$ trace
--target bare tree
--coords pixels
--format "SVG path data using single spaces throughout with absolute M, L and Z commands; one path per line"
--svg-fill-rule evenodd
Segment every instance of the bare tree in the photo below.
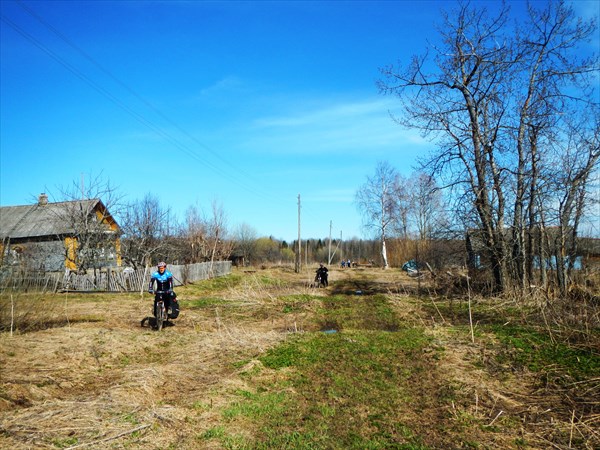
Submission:
M 191 263 L 202 262 L 209 260 L 210 250 L 210 246 L 208 242 L 208 231 L 206 221 L 200 209 L 196 206 L 192 206 L 187 209 L 184 234 L 184 240 L 186 243 L 187 251 L 185 260 Z
M 257 233 L 255 229 L 246 223 L 243 223 L 238 226 L 234 237 L 235 247 L 244 259 L 245 264 L 248 264 L 254 256 L 256 249 Z
M 119 255 L 119 237 L 120 229 L 113 217 L 120 212 L 122 196 L 101 174 L 96 176 L 90 176 L 85 183 L 82 177 L 81 184 L 75 181 L 69 186 L 59 188 L 61 197 L 66 200 L 59 208 L 53 209 L 59 217 L 55 218 L 64 224 L 65 230 L 68 235 L 65 248 L 65 256 L 72 266 L 84 271 L 90 268 L 95 269 L 108 265 L 115 265 Z
M 526 237 L 543 219 L 542 177 L 548 170 L 541 155 L 550 142 L 563 139 L 566 130 L 556 131 L 564 122 L 561 117 L 570 104 L 591 97 L 584 84 L 586 76 L 598 68 L 594 61 L 577 57 L 576 49 L 595 29 L 594 24 L 578 21 L 564 2 L 551 0 L 544 9 L 529 8 L 530 20 L 514 31 L 508 27 L 509 9 L 504 5 L 495 16 L 475 4 L 460 3 L 455 14 L 446 14 L 441 32 L 443 46 L 431 48 L 435 64 L 430 64 L 429 55 L 414 58 L 406 68 L 392 66 L 382 69 L 384 79 L 378 84 L 382 92 L 396 94 L 403 102 L 406 114 L 395 119 L 401 124 L 422 130 L 424 134 L 437 139 L 439 151 L 430 158 L 422 161 L 422 167 L 429 173 L 439 174 L 444 186 L 451 189 L 462 201 L 461 205 L 467 214 L 472 211 L 475 215 L 465 217 L 464 223 L 472 222 L 486 252 L 496 291 L 503 291 L 515 284 L 526 287 L 533 247 Z
M 524 289 L 532 279 L 531 236 L 540 229 L 540 219 L 543 214 L 539 209 L 542 204 L 540 200 L 540 165 L 543 161 L 539 151 L 550 143 L 563 138 L 567 124 L 563 119 L 573 103 L 577 104 L 575 111 L 582 108 L 598 109 L 586 99 L 590 93 L 588 89 L 578 90 L 564 88 L 575 83 L 581 86 L 587 75 L 598 69 L 593 60 L 580 57 L 577 46 L 588 39 L 595 30 L 595 24 L 576 19 L 572 9 L 561 1 L 549 1 L 541 10 L 528 5 L 528 17 L 524 26 L 519 29 L 515 45 L 519 53 L 515 71 L 513 94 L 516 100 L 515 114 L 508 117 L 514 124 L 515 141 L 514 194 L 514 204 L 512 234 L 512 252 L 515 277 Z
M 596 126 L 594 130 L 587 130 L 578 124 L 572 128 L 561 155 L 561 164 L 557 168 L 552 179 L 556 187 L 557 199 L 557 218 L 558 232 L 555 237 L 554 254 L 556 261 L 556 267 L 557 283 L 561 292 L 566 293 L 577 252 L 577 240 L 579 228 L 588 203 L 587 199 L 590 195 L 589 187 L 589 181 L 597 166 L 600 156 L 600 127 Z
M 409 239 L 411 232 L 412 225 L 411 222 L 414 198 L 410 181 L 398 174 L 396 180 L 396 187 L 395 191 L 396 199 L 396 217 L 392 224 L 394 230 L 399 237 L 405 240 Z
M 158 259 L 165 259 L 169 249 L 169 244 L 167 238 L 173 228 L 173 219 L 169 208 L 163 208 L 156 197 L 149 193 L 141 200 L 129 203 L 123 212 L 121 219 L 121 228 L 124 234 L 123 241 L 123 257 L 126 263 L 135 268 L 143 267 L 151 264 Z
M 187 209 L 186 216 L 186 228 L 183 232 L 184 240 L 187 244 L 188 248 L 189 262 L 203 262 L 221 260 L 226 260 L 230 257 L 234 244 L 228 237 L 227 222 L 227 216 L 222 206 L 217 201 L 213 201 L 211 208 L 211 215 L 206 217 L 198 207 L 194 206 Z
M 232 241 L 228 238 L 227 215 L 222 205 L 215 200 L 211 204 L 211 210 L 212 214 L 208 223 L 208 237 L 211 250 L 210 258 L 210 262 L 229 259 L 234 245 Z
M 418 237 L 422 242 L 432 238 L 435 230 L 440 228 L 441 222 L 443 218 L 442 201 L 442 192 L 438 189 L 434 178 L 427 174 L 422 172 L 416 172 L 410 178 L 406 189 L 410 196 L 410 203 L 409 214 L 416 229 Z
M 433 134 L 440 138 L 440 153 L 427 164 L 432 171 L 448 176 L 448 185 L 462 187 L 470 192 L 492 268 L 496 285 L 500 290 L 504 287 L 506 279 L 506 247 L 501 230 L 504 226 L 505 196 L 502 189 L 503 175 L 497 160 L 497 147 L 501 132 L 501 119 L 507 107 L 503 100 L 503 85 L 498 75 L 508 69 L 512 62 L 511 50 L 503 40 L 498 41 L 498 37 L 507 20 L 507 9 L 502 9 L 496 17 L 489 17 L 485 10 L 478 10 L 462 4 L 455 15 L 446 15 L 442 33 L 444 49 L 437 49 L 437 70 L 430 73 L 425 72 L 426 57 L 420 58 L 415 57 L 406 70 L 400 72 L 391 66 L 382 71 L 388 82 L 380 82 L 380 89 L 384 92 L 404 95 L 407 116 L 398 120 L 405 125 L 420 128 L 427 134 Z
M 355 201 L 359 211 L 363 217 L 365 226 L 370 229 L 375 230 L 380 239 L 382 260 L 384 269 L 388 269 L 388 262 L 386 244 L 386 240 L 388 236 L 388 231 L 398 219 L 398 172 L 387 162 L 379 162 L 376 167 L 375 174 L 371 177 L 367 177 L 367 181 L 357 190 L 355 197 Z

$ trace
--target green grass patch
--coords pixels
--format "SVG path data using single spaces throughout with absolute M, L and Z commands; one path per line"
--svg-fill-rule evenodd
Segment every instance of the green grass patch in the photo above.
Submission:
M 488 328 L 495 334 L 507 351 L 500 353 L 498 357 L 501 363 L 508 363 L 523 366 L 534 372 L 546 372 L 550 369 L 561 372 L 576 380 L 582 380 L 600 373 L 600 356 L 589 349 L 571 347 L 559 342 L 554 342 L 546 332 L 539 332 L 525 326 L 513 325 L 502 326 L 495 325 Z
M 198 299 L 180 300 L 178 298 L 181 308 L 186 309 L 200 309 L 209 308 L 222 305 L 226 303 L 225 299 L 214 297 L 203 297 Z
M 431 341 L 420 329 L 406 328 L 394 333 L 368 330 L 330 334 L 318 333 L 300 335 L 269 351 L 260 360 L 266 368 L 278 371 L 284 369 L 288 371 L 272 385 L 257 380 L 255 392 L 237 391 L 238 399 L 223 413 L 228 422 L 243 418 L 256 424 L 259 429 L 258 438 L 249 448 L 326 448 L 373 449 L 388 448 L 425 449 L 417 432 L 413 431 L 410 424 L 398 424 L 398 412 L 405 411 L 412 415 L 412 407 L 421 412 L 419 393 L 413 392 L 411 380 L 424 372 L 426 364 L 422 354 Z
M 223 415 L 224 419 L 229 421 L 239 416 L 256 420 L 267 420 L 270 422 L 277 422 L 286 408 L 285 402 L 286 398 L 283 392 L 271 392 L 253 393 L 244 390 L 240 390 L 236 393 L 241 397 L 241 400 L 234 402 L 223 411 Z
M 176 288 L 178 294 L 189 296 L 204 295 L 220 292 L 224 290 L 236 287 L 241 283 L 244 277 L 240 274 L 232 274 L 234 273 L 224 276 L 200 281 Z
M 65 438 L 56 438 L 52 440 L 52 444 L 57 447 L 60 448 L 67 448 L 75 445 L 79 443 L 79 441 L 77 437 L 67 437 Z
M 330 329 L 341 330 L 357 329 L 364 330 L 398 331 L 402 325 L 393 309 L 390 305 L 386 296 L 381 294 L 370 296 L 352 296 L 338 295 L 327 298 L 322 301 L 322 307 L 320 311 L 322 317 L 321 322 L 321 329 L 324 330 Z
M 222 439 L 226 437 L 227 434 L 224 426 L 217 426 L 209 429 L 202 433 L 199 437 L 200 441 L 201 440 Z
M 281 296 L 277 299 L 283 303 L 282 312 L 287 314 L 294 313 L 298 313 L 306 310 L 308 306 L 321 301 L 322 297 L 304 294 L 298 294 L 296 295 Z
M 514 322 L 521 322 L 524 317 L 531 313 L 531 310 L 523 306 L 510 306 L 504 305 L 501 310 L 492 302 L 484 300 L 472 300 L 471 307 L 472 320 L 474 324 L 483 324 L 492 325 L 505 323 L 509 321 Z M 422 302 L 421 307 L 426 311 L 428 315 L 438 318 L 440 314 L 447 320 L 458 326 L 469 324 L 469 305 L 467 299 L 437 300 L 428 299 Z

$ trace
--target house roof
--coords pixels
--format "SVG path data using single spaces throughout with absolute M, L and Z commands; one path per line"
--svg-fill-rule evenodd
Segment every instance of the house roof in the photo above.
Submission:
M 92 199 L 64 202 L 46 203 L 42 201 L 34 205 L 14 206 L 0 207 L 0 239 L 16 239 L 64 235 L 69 234 L 74 231 L 69 223 L 64 219 L 65 213 L 70 208 L 76 207 L 84 211 L 92 212 L 100 207 L 105 211 L 106 209 L 99 199 Z

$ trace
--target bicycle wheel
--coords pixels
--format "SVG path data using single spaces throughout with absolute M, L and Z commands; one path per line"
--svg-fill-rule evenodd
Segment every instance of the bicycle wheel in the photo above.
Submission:
M 164 303 L 162 301 L 157 303 L 156 320 L 157 330 L 160 331 L 163 327 L 164 321 L 166 320 L 165 313 Z

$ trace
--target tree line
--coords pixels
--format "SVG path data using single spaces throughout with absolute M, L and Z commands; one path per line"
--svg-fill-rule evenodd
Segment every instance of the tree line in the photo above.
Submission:
M 231 229 L 223 206 L 213 201 L 208 212 L 196 205 L 188 207 L 182 219 L 178 218 L 168 206 L 163 205 L 155 195 L 148 193 L 142 199 L 127 200 L 122 193 L 101 175 L 90 176 L 84 188 L 74 181 L 70 186 L 59 188 L 59 196 L 64 203 L 56 220 L 71 230 L 78 250 L 65 248 L 65 257 L 72 258 L 75 266 L 82 271 L 99 269 L 114 262 L 117 252 L 121 260 L 122 266 L 136 269 L 155 264 L 163 260 L 171 264 L 187 264 L 231 259 L 239 265 L 283 264 L 294 263 L 297 241 L 290 242 L 270 236 L 260 236 L 250 224 L 242 223 Z M 366 262 L 377 258 L 378 241 L 355 239 L 342 242 L 336 239 L 311 238 L 302 241 L 303 264 L 312 264 L 318 262 L 337 264 L 341 258 Z M 91 213 L 84 206 L 89 202 L 81 202 L 80 198 L 101 199 L 105 209 L 95 213 L 101 216 L 90 221 Z M 120 247 L 115 249 L 115 235 L 109 232 L 107 224 L 108 219 L 118 222 Z

